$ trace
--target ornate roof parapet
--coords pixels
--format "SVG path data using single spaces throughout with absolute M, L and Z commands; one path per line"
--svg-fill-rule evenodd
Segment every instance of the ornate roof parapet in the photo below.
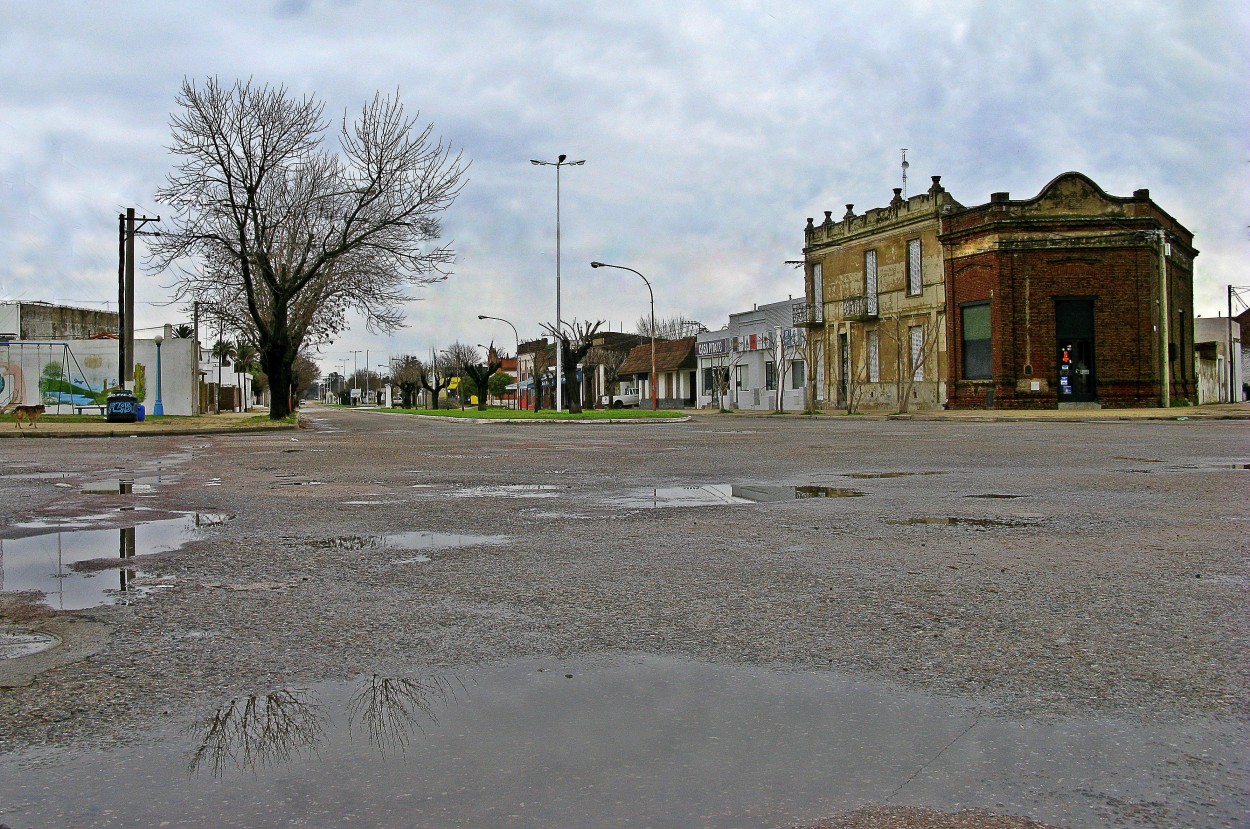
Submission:
M 945 208 L 962 209 L 962 205 L 955 201 L 940 183 L 940 176 L 931 176 L 932 184 L 926 192 L 907 198 L 902 197 L 902 188 L 893 188 L 893 197 L 886 207 L 869 209 L 861 215 L 856 215 L 851 203 L 846 204 L 846 211 L 840 221 L 832 221 L 832 211 L 824 211 L 825 219 L 819 226 L 810 221 L 805 229 L 806 246 L 830 243 L 840 243 L 854 237 L 881 232 L 896 224 L 900 225 L 933 218 L 941 213 Z

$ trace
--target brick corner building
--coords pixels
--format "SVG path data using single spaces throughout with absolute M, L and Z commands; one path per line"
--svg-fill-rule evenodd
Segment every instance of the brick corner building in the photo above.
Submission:
M 945 283 L 948 369 L 947 404 L 950 408 L 1150 407 L 1178 399 L 1195 399 L 1193 324 L 1193 234 L 1152 201 L 1148 190 L 1138 190 L 1130 197 L 1110 196 L 1084 174 L 1069 172 L 1054 178 L 1035 198 L 1012 201 L 1007 193 L 994 193 L 986 204 L 941 215 L 938 239 L 942 246 Z

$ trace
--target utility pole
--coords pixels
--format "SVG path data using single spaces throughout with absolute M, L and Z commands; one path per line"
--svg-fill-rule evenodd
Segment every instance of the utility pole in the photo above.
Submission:
M 200 371 L 199 310 L 200 301 L 193 301 L 193 339 L 192 386 L 195 390 L 194 405 L 194 415 L 202 414 L 201 397 L 202 378 Z
M 1171 404 L 1171 385 L 1169 344 L 1169 318 L 1167 264 L 1168 246 L 1165 229 L 1160 228 L 1157 232 L 1159 247 L 1158 253 L 1159 261 L 1159 288 L 1160 292 L 1159 305 L 1160 369 L 1160 407 L 1167 409 Z
M 125 390 L 127 382 L 133 382 L 134 289 L 135 269 L 134 239 L 140 228 L 150 222 L 160 221 L 160 217 L 136 216 L 135 208 L 127 208 L 124 214 L 118 214 L 119 230 L 119 387 Z

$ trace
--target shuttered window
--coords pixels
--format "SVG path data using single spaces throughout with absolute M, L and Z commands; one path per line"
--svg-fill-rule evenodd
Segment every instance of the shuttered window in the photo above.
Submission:
M 907 242 L 907 295 L 919 295 L 922 291 L 923 283 L 922 276 L 921 239 L 912 239 Z
M 865 270 L 865 307 L 868 315 L 876 316 L 878 312 L 878 297 L 877 250 L 870 250 L 865 252 L 864 266 Z

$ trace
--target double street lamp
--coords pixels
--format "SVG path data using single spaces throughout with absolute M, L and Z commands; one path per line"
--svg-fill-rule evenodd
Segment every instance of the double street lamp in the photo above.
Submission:
M 651 329 L 650 333 L 651 345 L 651 362 L 650 395 L 653 411 L 658 410 L 657 389 L 656 352 L 655 347 L 656 331 L 654 301 L 654 294 L 651 284 L 643 274 L 629 267 L 595 261 L 590 263 L 592 268 L 606 267 L 629 271 L 642 278 L 648 289 L 650 297 L 650 309 Z
M 560 217 L 560 167 L 565 166 L 579 166 L 584 164 L 586 160 L 568 161 L 566 154 L 559 154 L 557 162 L 549 162 L 537 160 L 531 160 L 531 164 L 538 166 L 556 166 L 556 332 L 562 332 L 561 303 L 561 240 Z M 557 343 L 556 354 L 556 371 L 557 375 L 555 391 L 556 399 L 556 411 L 562 410 L 562 390 L 563 386 L 562 353 L 561 343 Z

